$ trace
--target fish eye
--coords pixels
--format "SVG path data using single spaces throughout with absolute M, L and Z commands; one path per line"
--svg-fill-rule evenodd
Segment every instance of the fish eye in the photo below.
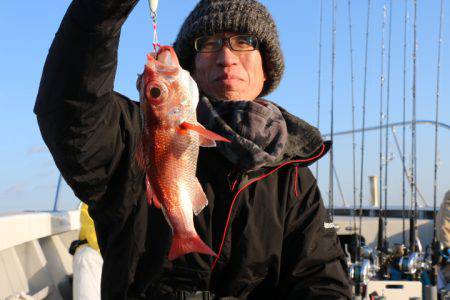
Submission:
M 162 104 L 167 97 L 168 95 L 168 89 L 165 83 L 163 82 L 156 81 L 152 81 L 152 82 L 147 83 L 145 90 L 145 96 L 147 100 L 151 101 L 152 105 L 157 105 Z
M 160 89 L 156 87 L 152 87 L 150 90 L 150 94 L 152 98 L 157 98 L 161 95 L 161 91 Z

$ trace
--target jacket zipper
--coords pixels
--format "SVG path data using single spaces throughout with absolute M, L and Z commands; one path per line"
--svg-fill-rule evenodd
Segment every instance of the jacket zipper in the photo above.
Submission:
M 236 168 L 234 168 L 228 173 L 227 178 L 227 182 L 230 189 L 230 191 L 234 191 L 237 185 L 241 180 L 244 173 Z
M 326 145 L 322 144 L 322 148 L 319 154 L 316 155 L 316 156 L 305 159 L 294 160 L 282 164 L 275 168 L 269 172 L 249 181 L 243 186 L 235 193 L 229 209 L 228 216 L 225 227 L 222 237 L 222 241 L 220 245 L 219 250 L 212 264 L 211 268 L 211 272 L 213 271 L 218 261 L 222 251 L 226 236 L 230 223 L 231 212 L 239 194 L 244 190 L 250 185 L 267 177 L 278 170 L 286 165 L 294 163 L 301 163 L 315 160 L 321 156 L 325 150 L 325 146 Z M 237 176 L 240 173 L 233 169 L 228 175 L 228 179 L 231 178 L 234 170 Z M 235 181 L 240 178 L 241 174 L 239 177 L 235 177 Z M 232 190 L 234 184 L 231 184 L 230 189 Z M 229 186 L 231 181 L 228 180 Z

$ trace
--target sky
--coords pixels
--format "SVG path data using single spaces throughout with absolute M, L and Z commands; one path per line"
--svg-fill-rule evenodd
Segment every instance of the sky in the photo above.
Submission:
M 352 130 L 352 76 L 349 57 L 353 58 L 353 85 L 355 108 L 355 128 L 361 128 L 364 85 L 366 81 L 366 126 L 377 126 L 380 121 L 380 99 L 386 112 L 387 93 L 389 96 L 389 118 L 392 123 L 403 119 L 403 91 L 406 90 L 406 119 L 411 120 L 413 75 L 413 29 L 414 13 L 412 0 L 392 0 L 392 11 L 388 0 L 371 0 L 367 60 L 367 69 L 365 63 L 367 0 L 350 0 L 353 52 L 349 46 L 348 0 L 336 0 L 335 36 L 333 48 L 333 0 L 295 0 L 271 1 L 260 1 L 269 8 L 277 24 L 286 65 L 284 77 L 278 89 L 267 97 L 313 125 L 317 125 L 318 115 L 317 103 L 320 98 L 320 129 L 323 134 L 331 132 L 331 100 L 334 100 L 333 121 L 333 132 Z M 42 70 L 49 47 L 70 1 L 41 0 L 37 1 L 5 1 L 0 6 L 0 112 L 0 213 L 27 210 L 48 210 L 53 209 L 58 173 L 50 154 L 41 137 L 33 110 Z M 416 93 L 417 119 L 435 120 L 440 0 L 417 0 L 417 32 Z M 135 86 L 136 74 L 142 71 L 146 55 L 151 50 L 152 32 L 147 1 L 140 1 L 129 17 L 122 30 L 115 90 L 136 100 L 138 96 Z M 353 205 L 353 161 L 356 169 L 356 188 L 360 187 L 360 176 L 362 135 L 356 134 L 356 156 L 353 160 L 351 135 L 334 137 L 334 157 L 336 173 L 333 196 L 335 205 Z M 424 125 L 417 128 L 417 184 L 429 206 L 433 204 L 434 126 Z M 190 0 L 160 0 L 158 10 L 158 34 L 161 44 L 171 44 L 185 18 L 198 1 Z M 442 29 L 439 120 L 450 125 L 450 50 L 448 42 L 450 38 L 450 3 L 444 0 L 444 18 Z M 389 133 L 388 153 L 390 158 L 387 189 L 389 205 L 400 205 L 402 200 L 402 172 L 401 155 L 397 152 L 393 135 Z M 369 203 L 368 176 L 379 174 L 379 131 L 372 131 L 365 134 L 363 181 L 363 203 Z M 450 130 L 439 129 L 439 140 L 438 204 L 450 186 Z M 319 163 L 318 179 L 325 203 L 328 204 L 328 179 L 329 155 Z M 67 185 L 63 182 L 59 197 L 59 209 L 75 208 L 78 202 Z M 408 166 L 411 159 L 411 130 L 406 127 L 406 155 Z M 404 20 L 405 6 L 407 11 L 406 69 L 403 67 L 404 55 Z M 396 129 L 398 139 L 402 142 L 402 126 Z M 338 179 L 344 196 L 342 202 L 337 183 Z M 382 70 L 385 79 L 382 90 L 380 82 Z M 391 47 L 389 47 L 389 29 L 391 29 Z M 382 36 L 384 41 L 384 57 L 382 53 Z M 404 84 L 404 69 L 406 74 L 406 84 Z M 321 65 L 319 78 L 319 56 Z

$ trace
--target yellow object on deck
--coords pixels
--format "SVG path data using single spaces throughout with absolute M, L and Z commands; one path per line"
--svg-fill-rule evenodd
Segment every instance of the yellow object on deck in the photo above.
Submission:
M 88 212 L 88 207 L 84 202 L 81 207 L 80 216 L 80 221 L 81 227 L 80 229 L 79 240 L 83 240 L 86 239 L 89 246 L 94 249 L 98 251 L 99 251 L 99 249 L 94 223 Z

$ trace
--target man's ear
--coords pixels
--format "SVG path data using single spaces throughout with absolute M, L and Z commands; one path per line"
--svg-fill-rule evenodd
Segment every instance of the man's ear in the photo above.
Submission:
M 264 81 L 268 80 L 267 79 L 267 71 L 266 73 L 267 66 L 265 61 L 263 59 L 262 63 L 263 77 Z

